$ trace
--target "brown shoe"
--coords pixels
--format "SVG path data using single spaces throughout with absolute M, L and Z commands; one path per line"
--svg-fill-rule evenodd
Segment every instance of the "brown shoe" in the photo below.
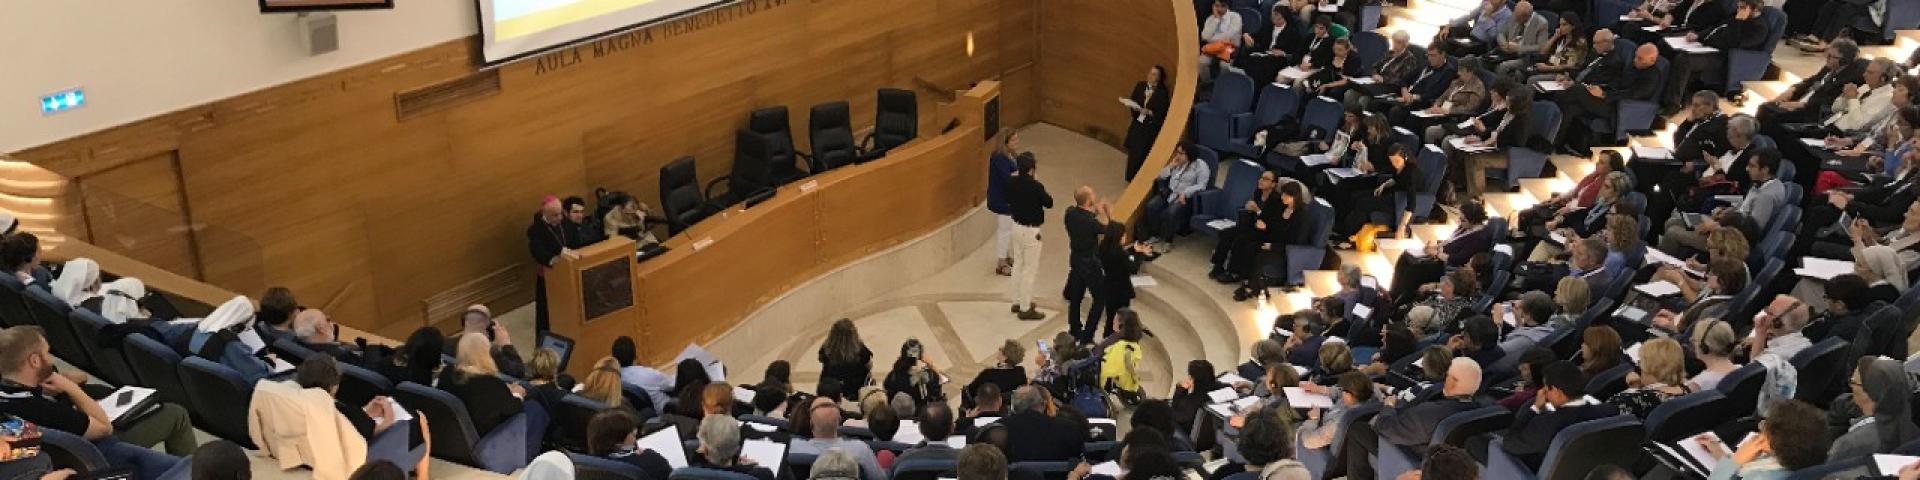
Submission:
M 1024 320 L 1041 320 L 1045 318 L 1044 314 L 1032 308 L 1030 308 L 1025 311 L 1018 314 L 1017 318 Z

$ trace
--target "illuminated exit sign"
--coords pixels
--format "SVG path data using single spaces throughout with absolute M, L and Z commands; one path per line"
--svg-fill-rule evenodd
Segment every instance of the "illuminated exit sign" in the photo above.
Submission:
M 83 89 L 76 87 L 41 96 L 40 103 L 43 115 L 50 115 L 67 111 L 83 106 L 87 100 Z

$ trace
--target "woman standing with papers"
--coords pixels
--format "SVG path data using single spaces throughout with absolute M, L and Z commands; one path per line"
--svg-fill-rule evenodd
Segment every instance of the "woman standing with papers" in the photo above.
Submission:
M 1169 107 L 1171 94 L 1165 82 L 1166 69 L 1157 65 L 1150 68 L 1145 80 L 1137 83 L 1128 98 L 1120 103 L 1128 107 L 1132 116 L 1124 142 L 1128 155 L 1124 179 L 1131 182 L 1147 156 L 1164 120 L 1162 116 Z

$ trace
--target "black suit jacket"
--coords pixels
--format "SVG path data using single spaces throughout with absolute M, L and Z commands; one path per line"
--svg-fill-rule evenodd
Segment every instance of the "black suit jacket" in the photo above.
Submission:
M 1145 81 L 1137 82 L 1129 98 L 1149 110 L 1145 124 L 1151 126 L 1158 126 L 1164 121 L 1164 117 L 1168 111 L 1172 92 L 1170 87 L 1163 87 L 1156 90 L 1151 98 L 1146 97 L 1147 84 Z
M 1506 127 L 1498 132 L 1498 136 L 1494 138 L 1496 146 L 1503 150 L 1518 146 L 1525 146 L 1528 133 L 1528 118 L 1523 114 L 1512 119 Z M 1485 127 L 1486 131 L 1479 132 L 1483 137 L 1497 128 L 1509 110 L 1505 108 L 1488 110 L 1477 117 Z
M 1379 437 L 1395 445 L 1410 446 L 1422 446 L 1430 441 L 1433 433 L 1444 419 L 1454 414 L 1479 408 L 1484 405 L 1476 400 L 1463 400 L 1447 397 L 1437 397 L 1399 407 L 1383 409 L 1375 420 L 1374 427 Z
M 1664 81 L 1658 65 L 1653 65 L 1643 69 L 1630 65 L 1618 78 L 1603 87 L 1609 101 L 1640 100 L 1652 100 Z
M 1280 28 L 1281 32 L 1279 42 L 1274 42 L 1274 31 L 1276 27 L 1269 23 L 1253 33 L 1254 41 L 1253 47 L 1247 50 L 1251 52 L 1261 52 L 1276 49 L 1286 52 L 1288 58 L 1296 58 L 1305 45 L 1305 30 L 1296 22 L 1290 22 Z
M 1704 45 L 1724 50 L 1732 49 L 1757 50 L 1762 48 L 1766 40 L 1767 26 L 1756 15 L 1747 20 L 1729 18 L 1722 24 L 1708 26 L 1698 30 L 1705 33 L 1700 34 L 1699 41 Z
M 1616 48 L 1604 55 L 1593 54 L 1589 56 L 1587 64 L 1570 76 L 1576 81 L 1591 85 L 1607 85 L 1623 75 L 1623 70 L 1631 68 L 1626 52 L 1622 52 L 1620 48 Z
M 1063 461 L 1081 456 L 1087 437 L 1087 430 L 1057 417 L 1050 417 L 1032 410 L 1001 418 L 1001 423 L 1007 427 L 1008 462 L 1033 461 Z
M 1382 76 L 1385 84 L 1399 86 L 1406 85 L 1414 79 L 1426 65 L 1425 48 L 1415 45 L 1410 45 L 1399 55 L 1394 55 L 1390 52 L 1371 65 L 1366 69 Z
M 1336 41 L 1330 33 L 1328 36 L 1322 39 L 1316 44 L 1314 38 L 1310 36 L 1303 39 L 1300 48 L 1304 50 L 1307 57 L 1311 60 L 1312 64 L 1315 68 L 1321 68 L 1327 65 L 1331 60 L 1333 56 L 1333 45 Z
M 1727 152 L 1726 139 L 1726 130 L 1727 116 L 1716 112 L 1712 117 L 1695 119 L 1691 118 L 1678 126 L 1673 137 L 1677 142 L 1674 158 L 1683 161 L 1695 161 L 1707 156 L 1718 156 Z
M 1863 75 L 1866 63 L 1866 59 L 1857 59 L 1844 65 L 1837 70 L 1825 66 L 1819 71 L 1794 86 L 1795 99 L 1807 103 L 1807 107 L 1823 111 L 1843 90 L 1845 85 L 1851 83 L 1863 83 Z
M 1436 70 L 1429 65 L 1423 65 L 1428 68 L 1419 71 L 1414 74 L 1415 82 L 1408 86 L 1412 94 L 1417 96 L 1421 99 L 1413 106 L 1417 107 L 1429 104 L 1439 97 L 1445 94 L 1448 87 L 1453 81 L 1457 74 L 1457 69 L 1451 61 Z
M 1671 11 L 1674 16 L 1672 25 L 1684 30 L 1693 31 L 1702 31 L 1721 24 L 1732 18 L 1729 11 L 1724 9 L 1721 4 L 1723 0 L 1685 0 Z
M 1534 469 L 1538 469 L 1553 438 L 1561 431 L 1580 422 L 1614 416 L 1618 414 L 1616 407 L 1603 403 L 1599 404 L 1565 407 L 1546 413 L 1535 413 L 1530 405 L 1519 409 L 1513 422 L 1503 434 L 1503 450 L 1521 459 Z

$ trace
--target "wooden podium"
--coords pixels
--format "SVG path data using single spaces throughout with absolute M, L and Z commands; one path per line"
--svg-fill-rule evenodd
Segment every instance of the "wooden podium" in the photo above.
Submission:
M 636 242 L 623 236 L 615 237 L 577 250 L 574 258 L 561 257 L 546 273 L 549 325 L 555 332 L 575 340 L 576 349 L 567 363 L 571 371 L 582 371 L 581 366 L 591 367 L 593 361 L 606 354 L 604 349 L 590 355 L 579 352 L 578 326 L 589 322 L 600 321 L 639 324 L 641 310 L 635 301 Z

